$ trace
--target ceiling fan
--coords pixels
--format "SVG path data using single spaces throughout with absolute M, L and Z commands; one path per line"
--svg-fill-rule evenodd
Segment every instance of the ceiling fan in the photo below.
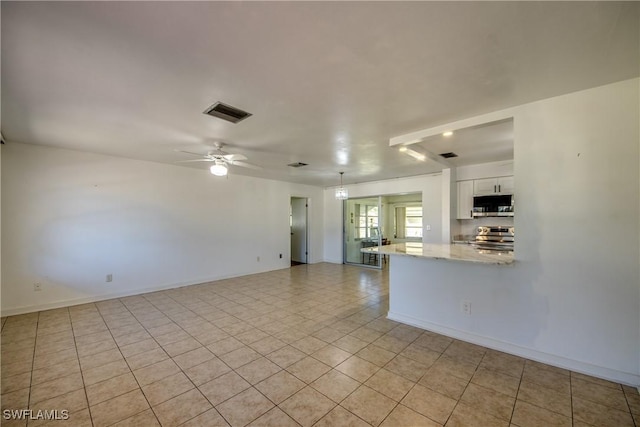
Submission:
M 220 176 L 226 176 L 228 173 L 228 165 L 245 167 L 253 169 L 262 169 L 258 166 L 243 161 L 248 159 L 247 157 L 241 154 L 236 154 L 228 153 L 222 150 L 225 144 L 217 141 L 213 146 L 217 149 L 204 155 L 197 153 L 180 150 L 175 150 L 175 151 L 203 157 L 199 159 L 187 160 L 179 161 L 182 162 L 213 162 L 214 164 L 210 167 L 210 171 L 213 175 Z

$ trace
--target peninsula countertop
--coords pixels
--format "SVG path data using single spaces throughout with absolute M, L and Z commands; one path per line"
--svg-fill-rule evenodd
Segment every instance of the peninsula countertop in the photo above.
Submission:
M 360 252 L 367 253 L 373 253 L 385 255 L 394 255 L 414 257 L 470 262 L 485 264 L 509 264 L 513 263 L 513 252 L 505 251 L 499 251 L 480 249 L 468 244 L 436 244 L 416 242 L 408 242 L 372 247 L 362 248 Z

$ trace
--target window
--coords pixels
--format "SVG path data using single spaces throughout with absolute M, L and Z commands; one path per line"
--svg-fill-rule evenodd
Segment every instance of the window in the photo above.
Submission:
M 378 222 L 379 217 L 378 206 L 364 205 L 355 204 L 357 219 L 357 233 L 356 238 L 370 238 L 372 237 L 377 238 L 379 233 L 378 232 L 379 223 Z
M 417 239 L 422 238 L 422 234 L 423 230 L 422 225 L 422 206 L 399 206 L 395 208 L 395 237 L 399 239 Z
M 405 234 L 406 238 L 422 238 L 423 229 L 422 226 L 422 206 L 407 206 L 405 213 Z

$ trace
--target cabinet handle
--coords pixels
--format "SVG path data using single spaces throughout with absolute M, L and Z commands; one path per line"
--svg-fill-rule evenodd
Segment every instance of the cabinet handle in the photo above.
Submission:
M 501 185 L 498 185 L 498 192 L 501 192 Z
M 472 219 L 473 215 L 473 210 L 470 210 L 470 216 Z
M 494 193 L 498 192 L 497 191 L 497 187 L 498 186 L 494 185 Z

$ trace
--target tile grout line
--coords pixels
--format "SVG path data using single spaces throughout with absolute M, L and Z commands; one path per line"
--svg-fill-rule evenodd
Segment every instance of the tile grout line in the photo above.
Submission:
M 221 413 L 216 409 L 216 405 L 215 405 L 200 391 L 199 386 L 197 386 L 182 368 L 180 365 L 176 364 L 180 370 L 180 371 L 191 383 L 194 387 L 194 388 L 187 391 L 176 396 L 174 396 L 167 400 L 168 401 L 188 392 L 194 389 L 198 390 L 198 391 L 207 401 L 218 414 L 224 419 L 228 422 Z M 176 324 L 180 329 L 180 330 L 184 332 L 199 343 L 201 346 L 209 351 L 205 345 L 199 340 L 188 332 L 183 329 L 183 327 L 176 323 L 172 318 L 168 316 L 160 309 L 154 304 L 145 297 L 150 304 L 157 310 L 163 313 L 166 317 L 170 319 L 172 323 Z M 162 345 L 156 341 L 156 337 L 151 334 L 147 329 L 145 326 L 140 323 L 140 324 L 143 328 L 151 337 L 156 343 L 175 364 L 175 361 L 173 361 L 173 357 L 168 354 Z M 189 309 L 183 305 L 174 300 L 175 302 L 183 307 L 192 313 L 196 314 L 196 316 L 202 319 L 208 323 L 212 323 L 211 322 Z M 229 366 L 221 359 L 216 355 L 214 353 L 214 357 L 221 362 L 226 366 L 233 372 L 235 372 L 235 370 Z M 131 314 L 139 322 L 138 318 L 136 317 L 134 313 L 130 311 L 128 307 L 123 303 L 122 303 L 125 307 Z M 244 391 L 244 390 L 230 397 L 223 402 L 220 402 L 220 404 L 223 403 L 239 394 Z M 184 420 L 187 422 L 194 418 L 200 416 L 203 412 L 196 415 L 188 420 Z M 156 417 L 157 419 L 157 415 L 153 409 L 153 408 L 147 400 L 152 411 Z M 194 366 L 193 367 L 201 365 L 205 363 L 207 363 L 207 361 L 206 361 Z M 188 353 L 189 351 L 185 352 L 180 354 L 183 354 Z M 160 380 L 156 381 L 154 381 L 154 383 L 162 380 L 161 378 Z M 173 300 L 174 299 L 169 296 L 169 298 Z M 138 381 L 134 374 L 134 378 Z M 143 389 L 142 388 L 139 384 L 141 390 Z M 176 357 L 178 356 L 180 355 L 176 355 Z M 125 357 L 125 361 L 126 363 L 126 359 Z M 146 400 L 146 396 L 145 394 L 145 398 Z M 220 375 L 221 376 L 225 374 Z M 211 380 L 215 380 L 215 378 L 214 379 Z M 250 363 L 252 362 L 247 362 Z M 144 396 L 144 391 L 143 394 Z
M 464 388 L 458 399 L 456 399 L 456 403 L 453 408 L 451 412 L 443 424 L 444 427 L 451 417 L 461 401 L 462 397 L 470 384 L 473 377 L 477 369 L 480 364 L 478 364 L 475 369 L 474 372 L 466 383 Z M 444 355 L 446 351 L 455 341 L 455 339 L 451 339 L 453 340 L 448 344 L 434 364 L 442 357 L 448 357 Z M 481 363 L 485 356 L 486 351 L 482 358 L 480 363 Z
M 575 424 L 574 414 L 573 401 L 573 386 L 572 382 L 573 376 L 570 371 L 569 376 L 569 384 L 570 398 L 571 418 L 571 425 L 574 426 Z
M 513 417 L 515 413 L 515 408 L 518 402 L 518 397 L 524 374 L 524 370 L 526 365 L 525 361 L 523 364 L 518 383 L 518 387 L 516 393 L 514 403 L 512 410 L 511 416 L 508 423 L 512 424 L 513 420 Z
M 75 350 L 83 386 L 84 395 L 87 403 L 87 408 L 92 426 L 96 424 L 93 421 L 93 416 L 91 410 L 91 405 L 90 405 L 86 389 L 86 384 L 84 379 L 84 375 L 81 363 L 80 362 L 80 358 L 78 350 L 78 346 L 76 338 L 73 319 L 70 311 L 67 306 L 67 310 L 71 327 L 72 336 L 73 336 Z
M 35 363 L 37 343 L 38 332 L 40 315 L 41 312 L 38 312 L 36 323 L 36 333 L 34 339 L 34 347 L 33 351 L 31 368 L 29 384 L 29 392 L 27 402 L 27 409 L 31 408 L 31 397 L 33 385 L 33 374 Z M 28 420 L 27 423 L 28 425 Z
M 133 377 L 136 382 L 140 391 L 152 412 L 157 421 L 160 426 L 161 424 L 156 414 L 146 396 L 143 391 L 141 386 L 137 378 L 133 373 L 131 367 L 126 359 L 113 335 L 108 323 L 105 320 L 101 310 L 99 306 L 95 304 L 96 309 L 106 327 L 109 334 L 119 352 L 127 366 L 129 370 L 129 372 Z M 138 415 L 145 411 L 146 409 L 122 420 L 119 420 L 112 424 L 120 422 Z M 133 315 L 123 303 L 120 299 L 117 299 L 118 302 L 133 316 Z M 121 396 L 130 392 L 126 392 L 119 395 L 115 396 L 110 399 L 103 401 L 106 402 L 110 400 Z M 112 379 L 112 377 L 104 381 Z M 97 404 L 103 403 L 102 401 Z M 86 386 L 85 389 L 86 392 Z M 88 395 L 87 398 L 88 401 Z

